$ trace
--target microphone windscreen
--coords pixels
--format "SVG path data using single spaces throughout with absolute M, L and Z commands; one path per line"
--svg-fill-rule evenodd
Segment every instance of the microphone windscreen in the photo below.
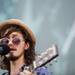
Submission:
M 1 44 L 0 42 L 0 55 L 5 55 L 9 53 L 10 49 L 6 44 Z

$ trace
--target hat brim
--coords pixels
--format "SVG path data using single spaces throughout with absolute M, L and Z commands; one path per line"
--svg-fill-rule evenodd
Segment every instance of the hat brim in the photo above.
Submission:
M 5 21 L 1 23 L 0 24 L 0 33 L 4 30 L 8 29 L 9 27 L 13 25 L 14 27 L 16 25 L 20 27 L 24 30 L 27 31 L 28 35 L 29 34 L 33 44 L 37 43 L 36 42 L 36 40 L 34 34 L 30 28 L 25 24 L 21 21 L 17 19 L 10 19 Z

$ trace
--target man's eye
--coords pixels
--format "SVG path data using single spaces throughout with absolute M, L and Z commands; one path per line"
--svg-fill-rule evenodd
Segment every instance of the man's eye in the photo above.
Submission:
M 18 38 L 14 38 L 12 41 L 13 43 L 17 45 L 18 44 L 20 43 L 20 39 Z
M 8 44 L 9 40 L 7 38 L 3 38 L 1 41 L 2 44 Z

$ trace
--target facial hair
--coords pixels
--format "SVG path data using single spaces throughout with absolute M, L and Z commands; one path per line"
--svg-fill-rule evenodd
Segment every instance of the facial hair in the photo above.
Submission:
M 11 53 L 7 53 L 9 54 L 5 55 L 7 58 L 8 59 L 11 61 L 13 61 L 17 60 L 20 56 L 13 56 L 13 54 Z

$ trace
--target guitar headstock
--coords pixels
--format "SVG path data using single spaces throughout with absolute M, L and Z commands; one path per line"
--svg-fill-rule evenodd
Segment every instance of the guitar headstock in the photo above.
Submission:
M 35 61 L 33 63 L 34 69 L 35 69 L 46 64 L 51 61 L 58 56 L 58 50 L 57 45 L 51 45 L 53 46 L 49 48 L 44 52 L 40 54 L 40 55 L 36 57 Z

